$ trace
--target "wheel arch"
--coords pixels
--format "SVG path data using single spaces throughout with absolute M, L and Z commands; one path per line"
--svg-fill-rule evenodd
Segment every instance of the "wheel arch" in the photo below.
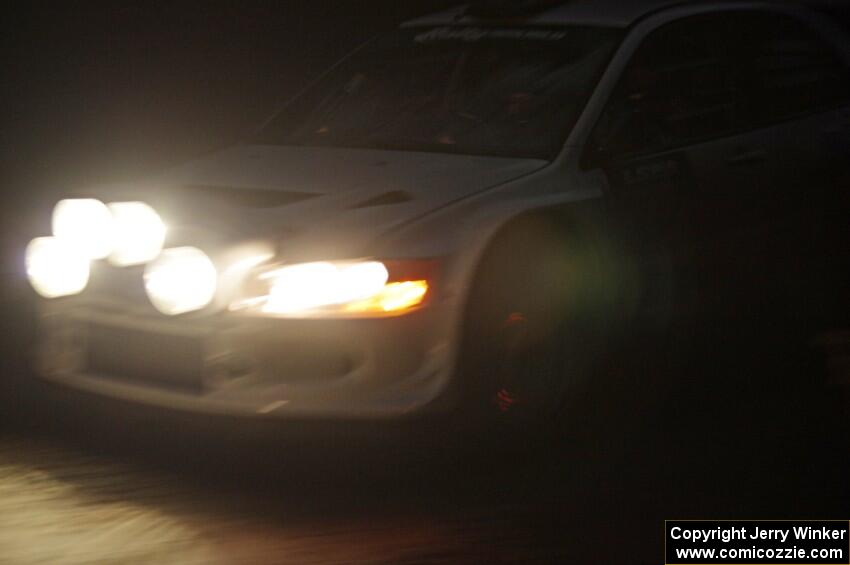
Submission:
M 581 200 L 565 199 L 551 202 L 531 203 L 527 206 L 502 214 L 479 232 L 479 239 L 472 247 L 469 258 L 464 262 L 469 270 L 464 277 L 466 281 L 461 299 L 460 308 L 465 316 L 473 299 L 472 294 L 479 279 L 482 270 L 494 251 L 514 231 L 527 229 L 531 226 L 542 226 L 542 231 L 549 231 L 566 240 L 568 245 L 578 241 L 599 260 L 608 264 L 629 262 L 629 255 L 619 242 L 611 229 L 600 199 L 590 198 Z
M 580 200 L 562 200 L 539 203 L 508 211 L 498 217 L 498 221 L 492 221 L 478 233 L 478 239 L 470 252 L 470 256 L 464 263 L 468 271 L 464 276 L 463 292 L 459 298 L 456 343 L 454 366 L 456 372 L 463 372 L 468 338 L 470 334 L 470 324 L 474 323 L 474 313 L 477 298 L 475 292 L 488 283 L 481 279 L 487 269 L 487 263 L 492 260 L 499 261 L 497 249 L 506 240 L 510 240 L 512 233 L 536 226 L 544 226 L 542 232 L 554 232 L 569 247 L 580 247 L 588 251 L 588 260 L 592 261 L 597 272 L 621 270 L 625 272 L 630 269 L 626 254 L 616 242 L 608 228 L 608 222 L 600 199 L 589 198 Z M 627 301 L 634 302 L 634 297 L 622 296 L 619 288 L 608 297 L 612 299 L 602 306 L 608 309 L 604 316 L 610 318 L 617 315 L 618 304 Z

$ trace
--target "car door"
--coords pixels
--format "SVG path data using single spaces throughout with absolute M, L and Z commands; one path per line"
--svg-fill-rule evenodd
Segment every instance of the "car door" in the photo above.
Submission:
M 637 246 L 645 267 L 644 294 L 654 309 L 674 317 L 735 316 L 752 306 L 761 273 L 749 268 L 745 257 L 753 251 L 753 241 L 741 240 L 742 227 L 752 220 L 740 204 L 743 194 L 755 195 L 771 188 L 777 156 L 773 139 L 760 131 L 742 131 L 741 98 L 733 52 L 736 11 L 683 18 L 663 26 L 648 35 L 633 55 L 591 135 L 584 164 L 603 169 L 608 180 L 607 207 L 622 237 Z
M 734 49 L 741 94 L 742 128 L 763 134 L 769 139 L 776 156 L 770 176 L 776 180 L 763 191 L 741 200 L 741 210 L 750 210 L 752 222 L 742 226 L 737 238 L 760 243 L 750 260 L 753 268 L 762 273 L 766 296 L 774 300 L 774 309 L 810 325 L 818 332 L 818 325 L 850 324 L 848 292 L 850 280 L 845 273 L 850 262 L 850 109 L 850 73 L 847 60 L 817 27 L 818 20 L 796 17 L 794 13 L 744 12 L 737 16 Z

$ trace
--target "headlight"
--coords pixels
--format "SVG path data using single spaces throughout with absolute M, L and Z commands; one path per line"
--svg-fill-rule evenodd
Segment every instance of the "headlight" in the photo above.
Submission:
M 146 266 L 144 274 L 145 289 L 153 305 L 161 312 L 169 316 L 202 309 L 212 301 L 215 295 L 217 286 L 217 271 L 209 257 L 202 251 L 193 247 L 181 247 L 164 250 L 157 259 Z
M 25 257 L 27 275 L 31 285 L 42 296 L 46 298 L 54 298 L 76 294 L 84 290 L 88 283 L 90 272 L 89 258 L 82 251 L 79 247 L 66 240 L 55 237 L 41 237 L 33 240 L 27 245 Z
M 162 249 L 166 233 L 166 227 L 157 212 L 147 204 L 140 202 L 118 202 L 107 205 L 114 221 L 113 239 L 114 243 L 112 252 L 108 261 L 118 266 L 126 266 L 142 264 L 155 259 Z
M 384 265 L 378 262 L 355 263 L 350 265 L 342 265 L 326 262 L 315 262 L 284 267 L 261 275 L 260 278 L 269 281 L 269 290 L 264 310 L 271 313 L 290 314 L 364 299 L 379 292 L 387 281 L 388 273 Z
M 346 317 L 396 315 L 409 311 L 422 304 L 428 291 L 428 279 L 423 276 L 408 277 L 413 280 L 400 280 L 387 263 L 375 261 L 351 261 L 347 262 L 319 262 L 290 265 L 263 272 L 249 285 L 248 296 L 231 304 L 231 310 L 242 310 L 265 315 L 300 318 L 313 317 Z
M 57 203 L 53 210 L 52 221 L 52 229 L 54 236 L 69 243 L 90 259 L 103 259 L 113 251 L 113 219 L 109 209 L 102 201 L 94 199 L 64 199 Z

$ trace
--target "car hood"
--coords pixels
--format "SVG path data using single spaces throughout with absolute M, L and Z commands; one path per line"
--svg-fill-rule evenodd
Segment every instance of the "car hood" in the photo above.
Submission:
M 262 146 L 239 146 L 206 157 L 171 170 L 156 179 L 149 188 L 157 193 L 169 225 L 213 231 L 226 238 L 280 238 L 301 240 L 305 244 L 289 246 L 313 255 L 318 252 L 340 255 L 388 230 L 470 195 L 504 183 L 542 168 L 548 162 L 539 160 L 355 149 Z

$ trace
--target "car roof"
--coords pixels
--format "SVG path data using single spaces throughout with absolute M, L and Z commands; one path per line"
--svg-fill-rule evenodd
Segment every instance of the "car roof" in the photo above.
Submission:
M 526 17 L 509 19 L 501 18 L 500 22 L 520 22 L 525 25 L 593 25 L 624 28 L 631 25 L 643 17 L 666 7 L 685 6 L 724 7 L 735 3 L 728 1 L 709 2 L 702 0 L 689 1 L 677 0 L 566 0 L 561 4 L 532 12 Z M 467 25 L 494 21 L 464 15 L 468 5 L 462 5 L 448 10 L 406 22 L 402 27 L 440 25 Z

